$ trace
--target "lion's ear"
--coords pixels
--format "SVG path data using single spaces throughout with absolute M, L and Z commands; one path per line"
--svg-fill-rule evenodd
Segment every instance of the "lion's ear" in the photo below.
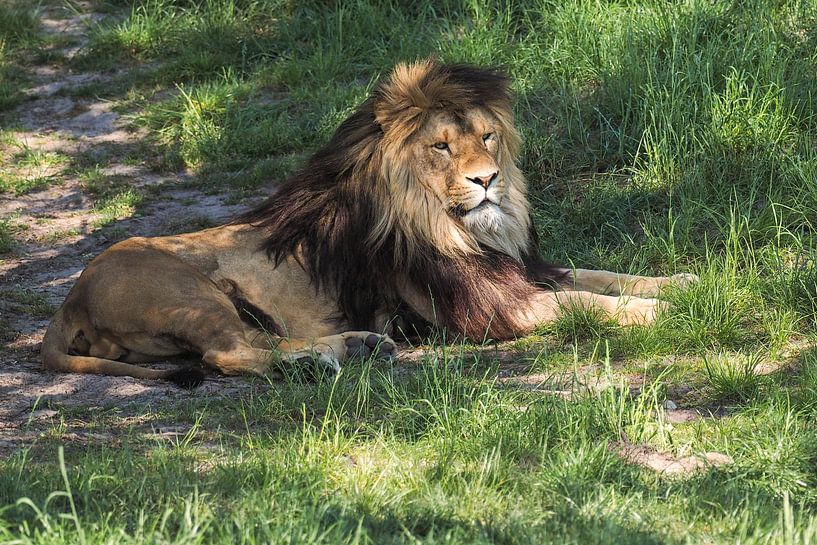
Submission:
M 438 67 L 432 58 L 411 63 L 401 63 L 395 66 L 388 79 L 382 83 L 376 93 L 374 107 L 375 119 L 385 132 L 394 127 L 408 128 L 430 108 L 434 99 L 434 90 L 443 82 L 438 82 L 428 76 Z
M 396 132 L 411 134 L 417 125 L 419 120 L 422 116 L 423 110 L 414 106 L 402 107 L 395 107 L 389 104 L 383 104 L 379 106 L 376 102 L 375 107 L 375 119 L 385 134 L 389 134 L 393 138 L 398 136 Z
M 384 133 L 387 133 L 390 128 L 395 124 L 399 116 L 399 111 L 395 106 L 395 104 L 386 97 L 379 93 L 374 103 L 374 114 L 376 123 L 380 126 Z

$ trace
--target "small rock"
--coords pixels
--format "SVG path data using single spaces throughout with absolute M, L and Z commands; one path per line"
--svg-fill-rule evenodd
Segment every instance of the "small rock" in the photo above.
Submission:
M 44 419 L 51 418 L 57 415 L 58 411 L 50 409 L 42 409 L 33 412 L 30 416 L 31 420 L 39 420 Z
M 671 400 L 668 399 L 663 402 L 663 406 L 666 410 L 670 411 L 674 411 L 678 408 L 676 403 Z

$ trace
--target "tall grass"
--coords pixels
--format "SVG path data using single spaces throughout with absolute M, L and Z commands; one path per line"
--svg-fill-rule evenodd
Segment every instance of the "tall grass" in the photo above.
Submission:
M 767 299 L 770 285 L 782 296 L 769 302 L 782 313 L 792 312 L 801 331 L 814 325 L 813 219 L 817 214 L 814 102 L 815 75 L 815 8 L 807 3 L 652 2 L 600 4 L 519 0 L 495 4 L 481 2 L 338 4 L 209 0 L 202 4 L 152 0 L 134 3 L 126 20 L 96 30 L 84 62 L 99 64 L 158 60 L 158 80 L 178 86 L 176 97 L 149 105 L 141 121 L 153 130 L 174 166 L 187 165 L 206 171 L 245 171 L 245 185 L 285 177 L 295 165 L 291 160 L 318 146 L 395 62 L 433 55 L 445 60 L 502 65 L 514 76 L 519 126 L 526 140 L 521 163 L 530 180 L 544 253 L 554 261 L 634 272 L 672 272 L 693 266 L 723 274 L 710 285 L 724 281 L 723 259 L 731 262 L 728 283 L 744 284 L 746 303 Z M 714 335 L 727 343 L 741 307 L 723 296 L 730 288 L 723 284 L 700 303 L 723 315 L 725 330 Z M 736 226 L 744 243 L 740 255 L 724 258 Z M 262 173 L 249 172 L 258 161 L 267 161 Z M 689 344 L 712 344 L 705 338 Z
M 36 41 L 38 36 L 37 32 L 39 24 L 37 13 L 32 8 L 32 3 L 18 0 L 11 0 L 5 3 L 0 8 L 0 34 L 9 47 L 14 47 L 28 45 Z
M 0 535 L 27 543 L 86 542 L 237 542 L 398 543 L 410 542 L 545 543 L 683 542 L 691 537 L 729 544 L 737 531 L 752 540 L 778 535 L 780 515 L 790 516 L 789 529 L 812 537 L 815 495 L 808 489 L 814 482 L 811 411 L 795 406 L 781 393 L 756 402 L 751 412 L 720 425 L 716 434 L 704 437 L 674 430 L 652 416 L 659 409 L 662 387 L 648 382 L 637 399 L 614 385 L 599 395 L 570 400 L 502 387 L 459 359 L 430 359 L 409 376 L 395 377 L 388 369 L 368 364 L 344 370 L 337 382 L 315 386 L 287 383 L 262 396 L 244 401 L 212 401 L 186 412 L 155 413 L 146 408 L 144 419 L 190 426 L 184 437 L 160 444 L 145 442 L 133 434 L 119 437 L 122 446 L 91 445 L 66 449 L 64 464 L 50 464 L 57 451 L 47 445 L 0 462 Z M 613 446 L 623 437 L 685 452 L 717 449 L 739 460 L 733 467 L 679 479 L 655 477 L 628 465 L 616 456 Z M 243 421 L 248 430 L 239 436 L 221 435 L 218 444 L 210 442 L 217 427 L 230 426 L 230 419 Z
M 0 111 L 6 110 L 17 104 L 20 100 L 19 91 L 20 80 L 19 73 L 20 69 L 12 61 L 11 51 L 31 45 L 37 40 L 38 21 L 35 13 L 29 3 L 18 0 L 11 0 L 0 5 Z

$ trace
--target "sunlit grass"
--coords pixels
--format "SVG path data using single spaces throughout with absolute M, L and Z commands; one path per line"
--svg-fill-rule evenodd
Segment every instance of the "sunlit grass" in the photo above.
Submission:
M 7 509 L 0 525 L 6 536 L 24 539 L 48 542 L 77 539 L 80 526 L 90 542 L 101 542 L 116 534 L 121 542 L 137 543 L 150 533 L 176 544 L 195 537 L 211 542 L 280 540 L 289 535 L 324 543 L 431 541 L 541 543 L 674 542 L 693 532 L 716 542 L 730 543 L 737 523 L 752 537 L 777 535 L 783 493 L 799 506 L 790 530 L 808 533 L 813 526 L 808 511 L 814 496 L 805 487 L 814 480 L 809 443 L 815 436 L 810 413 L 787 405 L 783 393 L 755 399 L 745 413 L 715 424 L 716 434 L 702 434 L 698 424 L 674 428 L 654 418 L 664 394 L 659 381 L 648 383 L 636 399 L 614 385 L 597 395 L 571 400 L 502 387 L 457 361 L 428 363 L 399 378 L 381 365 L 345 369 L 338 381 L 318 384 L 285 383 L 254 399 L 197 402 L 180 411 L 144 408 L 143 422 L 170 422 L 190 431 L 174 440 L 161 443 L 139 437 L 152 423 L 131 432 L 121 447 L 72 448 L 67 452 L 66 473 L 80 518 L 78 524 L 61 516 L 71 511 L 66 501 L 46 500 L 53 491 L 65 491 L 53 443 L 44 441 L 31 451 L 0 462 L 0 500 L 9 505 L 21 497 L 30 498 Z M 626 464 L 608 447 L 623 437 L 683 454 L 714 449 L 736 458 L 736 465 L 690 477 L 662 478 Z M 704 508 L 701 500 L 737 510 L 752 520 Z
M 11 193 L 18 196 L 47 188 L 52 185 L 59 183 L 60 179 L 55 170 L 59 171 L 61 166 L 67 163 L 69 159 L 66 155 L 54 152 L 45 152 L 34 149 L 27 145 L 10 140 L 9 144 L 15 151 L 8 162 L 8 168 L 0 168 L 0 192 Z

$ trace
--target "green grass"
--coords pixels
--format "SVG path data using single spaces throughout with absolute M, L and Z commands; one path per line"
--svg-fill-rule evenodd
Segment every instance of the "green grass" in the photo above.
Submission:
M 107 225 L 118 219 L 126 218 L 135 214 L 138 206 L 142 203 L 143 197 L 136 191 L 132 189 L 127 189 L 110 197 L 101 200 L 96 204 L 94 212 L 100 216 L 94 220 L 94 226 L 101 227 Z
M 9 220 L 0 220 L 0 255 L 11 253 L 15 246 L 14 235 L 17 229 Z
M 56 310 L 54 306 L 49 303 L 45 295 L 25 288 L 0 289 L 0 298 L 8 303 L 11 303 L 9 310 L 13 312 L 24 312 L 35 318 L 50 318 Z
M 16 167 L 31 169 L 49 167 L 55 167 L 63 164 L 67 162 L 69 158 L 63 154 L 55 152 L 44 152 L 40 150 L 33 149 L 27 145 L 21 145 L 19 152 L 14 155 L 13 160 Z
M 39 20 L 35 11 L 31 9 L 32 2 L 24 2 L 20 0 L 12 0 L 4 3 L 0 9 L 0 35 L 9 46 L 19 46 L 30 45 L 36 42 L 38 35 Z
M 135 214 L 138 207 L 144 202 L 144 195 L 132 186 L 132 177 L 120 175 L 106 175 L 98 166 L 86 170 L 80 173 L 80 181 L 85 191 L 90 194 L 94 202 L 94 212 L 97 216 L 92 223 L 96 227 L 103 227 L 117 220 L 129 217 Z
M 598 340 L 609 337 L 615 330 L 616 322 L 599 309 L 566 306 L 560 317 L 552 323 L 542 327 L 542 332 L 548 333 L 556 340 L 563 343 L 573 343 L 585 340 Z
M 349 365 L 335 382 L 303 383 L 296 378 L 242 396 L 180 397 L 173 403 L 105 410 L 46 402 L 59 413 L 48 426 L 31 421 L 39 436 L 28 448 L 0 460 L 0 540 L 22 543 L 687 543 L 796 544 L 817 542 L 817 350 L 817 117 L 817 5 L 794 1 L 589 2 L 540 0 L 342 3 L 235 0 L 100 0 L 94 4 L 109 16 L 89 29 L 90 43 L 69 64 L 77 71 L 125 68 L 112 82 L 63 91 L 76 99 L 104 96 L 148 133 L 147 142 L 131 150 L 87 150 L 69 160 L 94 203 L 95 222 L 117 240 L 128 234 L 113 221 L 136 213 L 152 193 L 135 190 L 132 178 L 106 175 L 98 165 L 127 151 L 129 163 L 194 173 L 189 184 L 228 194 L 231 203 L 258 196 L 252 192 L 293 172 L 397 62 L 433 55 L 443 60 L 501 65 L 513 76 L 517 123 L 525 141 L 522 157 L 543 252 L 552 262 L 644 274 L 696 273 L 700 283 L 664 294 L 671 306 L 653 326 L 620 328 L 597 314 L 575 309 L 502 355 L 488 347 L 445 345 L 445 336 L 435 340 L 418 363 Z M 9 74 L 37 38 L 35 13 L 20 3 L 0 6 L 0 107 L 20 90 Z M 680 457 L 714 451 L 731 456 L 733 464 L 674 478 L 623 462 L 614 450 L 624 440 Z M 9 164 L 28 169 L 61 166 L 66 159 L 24 151 Z M 675 423 L 663 403 L 668 399 L 714 417 Z M 5 303 L 43 316 L 27 292 L 3 293 Z M 13 226 L 0 221 L 0 254 L 13 249 Z M 174 232 L 209 222 L 192 217 L 166 227 Z M 519 384 L 506 375 L 529 373 L 545 386 Z M 168 438 L 152 430 L 181 425 L 182 434 Z M 2 190 L 17 194 L 30 190 L 18 179 Z M 66 435 L 76 428 L 108 437 Z M 758 363 L 780 370 L 760 375 Z
M 57 174 L 53 172 L 69 162 L 69 157 L 63 154 L 55 152 L 44 152 L 40 150 L 33 149 L 28 145 L 10 141 L 10 145 L 19 150 L 14 152 L 7 163 L 10 168 L 0 168 L 0 192 L 11 193 L 18 196 L 44 189 L 52 185 L 60 183 L 61 179 Z
M 8 60 L 7 47 L 5 41 L 0 41 L 0 110 L 4 110 L 16 105 L 18 99 L 17 92 L 15 88 L 15 82 L 12 77 L 12 69 Z
M 21 99 L 19 88 L 22 82 L 19 65 L 13 61 L 14 52 L 33 45 L 38 39 L 38 20 L 35 12 L 32 8 L 31 3 L 20 0 L 11 0 L 0 5 L 0 113 L 18 104 Z
M 804 376 L 787 388 L 775 381 L 765 397 L 731 419 L 709 424 L 715 431 L 702 436 L 696 424 L 672 429 L 651 417 L 659 404 L 658 391 L 648 384 L 638 399 L 627 398 L 616 387 L 576 402 L 515 389 L 498 389 L 494 381 L 463 362 L 427 362 L 413 374 L 396 378 L 389 370 L 368 365 L 347 369 L 338 381 L 312 386 L 288 382 L 250 400 L 212 400 L 165 411 L 143 407 L 142 428 L 117 431 L 114 444 L 68 444 L 63 478 L 58 460 L 59 426 L 28 451 L 0 462 L 0 499 L 7 507 L 0 522 L 0 537 L 40 543 L 72 541 L 137 543 L 152 539 L 165 542 L 235 542 L 402 543 L 406 541 L 488 543 L 684 543 L 687 537 L 714 543 L 786 543 L 788 533 L 814 540 L 813 407 L 790 396 L 814 378 Z M 717 450 L 735 458 L 736 464 L 685 478 L 661 477 L 625 464 L 607 445 L 623 436 L 686 452 Z M 167 422 L 183 429 L 170 440 L 142 438 L 142 432 Z M 95 412 L 89 433 L 116 430 L 105 425 L 116 417 Z
M 12 193 L 17 196 L 45 189 L 59 181 L 58 177 L 51 175 L 23 175 L 15 173 L 0 172 L 0 192 Z
M 730 358 L 720 354 L 713 357 L 704 356 L 704 362 L 705 370 L 711 386 L 715 391 L 716 396 L 722 400 L 736 400 L 744 402 L 749 401 L 761 393 L 767 381 L 765 376 L 759 374 L 758 369 L 763 356 L 759 353 L 755 353 L 735 358 Z

